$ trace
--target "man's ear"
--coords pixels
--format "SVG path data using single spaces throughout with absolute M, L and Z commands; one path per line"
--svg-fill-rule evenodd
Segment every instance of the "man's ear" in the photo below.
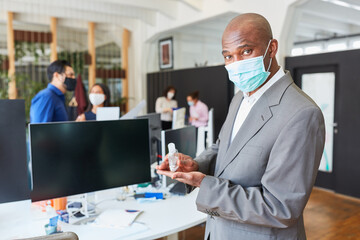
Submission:
M 54 76 L 56 78 L 58 78 L 60 74 L 58 72 L 54 72 L 53 77 L 54 80 Z
M 52 81 L 59 76 L 57 74 L 59 73 L 55 72 L 54 72 L 51 80 Z
M 278 41 L 275 39 L 273 39 L 270 44 L 269 51 L 269 55 L 272 59 L 273 58 L 276 56 L 278 49 Z

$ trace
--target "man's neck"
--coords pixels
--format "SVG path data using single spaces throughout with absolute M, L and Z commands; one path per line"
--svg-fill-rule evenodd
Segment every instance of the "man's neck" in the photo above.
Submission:
M 52 81 L 50 83 L 57 88 L 64 94 L 65 94 L 66 90 L 62 85 L 64 84 L 59 84 L 58 82 Z

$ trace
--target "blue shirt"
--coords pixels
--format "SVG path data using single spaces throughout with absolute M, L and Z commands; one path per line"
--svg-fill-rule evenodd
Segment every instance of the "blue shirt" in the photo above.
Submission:
M 84 113 L 86 121 L 87 120 L 96 120 L 96 114 L 94 114 L 91 110 L 89 111 Z
M 49 83 L 46 89 L 41 90 L 32 100 L 30 110 L 30 122 L 33 123 L 55 122 L 62 121 L 67 121 L 68 117 L 65 105 L 65 97 L 63 93 L 57 88 L 53 85 Z

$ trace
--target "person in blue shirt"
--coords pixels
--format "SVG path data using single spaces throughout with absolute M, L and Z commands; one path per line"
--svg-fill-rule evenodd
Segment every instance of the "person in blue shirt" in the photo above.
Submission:
M 74 91 L 76 84 L 75 74 L 73 69 L 67 61 L 63 60 L 57 60 L 52 62 L 47 69 L 48 78 L 50 82 L 46 89 L 41 90 L 31 101 L 30 114 L 30 122 L 33 123 L 55 122 L 62 121 L 68 121 L 68 116 L 65 104 L 65 98 L 64 94 L 68 91 Z

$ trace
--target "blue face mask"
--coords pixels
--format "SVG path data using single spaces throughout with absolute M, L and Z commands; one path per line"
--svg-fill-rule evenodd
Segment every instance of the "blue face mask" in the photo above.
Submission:
M 188 105 L 191 106 L 195 105 L 194 104 L 194 102 L 192 101 L 188 101 Z
M 270 74 L 269 70 L 271 65 L 272 59 L 271 59 L 267 70 L 265 72 L 265 68 L 263 60 L 267 53 L 271 40 L 270 40 L 267 47 L 264 55 L 248 59 L 237 61 L 226 66 L 225 67 L 228 72 L 229 78 L 241 91 L 246 93 L 251 92 L 255 90 L 264 83 Z

